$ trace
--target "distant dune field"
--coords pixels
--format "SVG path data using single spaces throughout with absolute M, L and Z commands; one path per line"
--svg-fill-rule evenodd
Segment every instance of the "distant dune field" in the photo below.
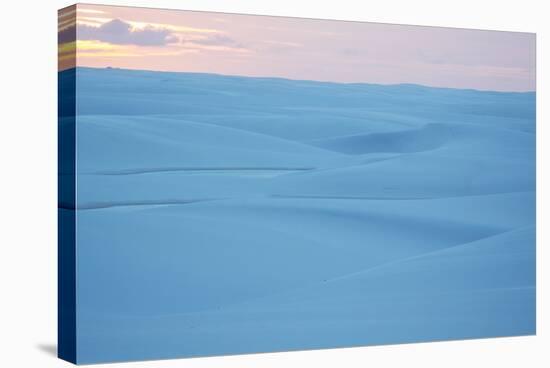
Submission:
M 346 84 L 201 74 L 77 68 L 77 334 L 80 363 L 185 356 L 197 356 L 535 334 L 535 94 L 434 88 L 412 85 Z

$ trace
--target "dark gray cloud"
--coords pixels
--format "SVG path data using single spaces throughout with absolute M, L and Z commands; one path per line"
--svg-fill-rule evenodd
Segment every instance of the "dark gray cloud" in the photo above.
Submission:
M 58 42 L 59 44 L 73 42 L 76 40 L 76 35 L 75 28 L 77 27 L 72 26 L 71 27 L 65 28 L 62 30 L 58 32 Z
M 119 19 L 114 19 L 98 27 L 94 27 L 82 24 L 77 26 L 77 38 L 80 40 L 95 40 L 115 44 L 127 45 L 128 44 L 143 46 L 160 46 L 179 41 L 177 37 L 172 34 L 170 30 L 157 28 L 148 28 L 133 30 L 131 25 Z

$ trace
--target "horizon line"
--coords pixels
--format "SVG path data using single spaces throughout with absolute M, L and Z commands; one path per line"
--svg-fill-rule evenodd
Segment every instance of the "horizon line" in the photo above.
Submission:
M 536 90 L 498 90 L 467 88 L 460 88 L 441 86 L 428 85 L 416 83 L 410 83 L 406 82 L 400 83 L 393 83 L 389 84 L 365 82 L 339 82 L 328 80 L 292 79 L 294 78 L 274 76 L 256 76 L 232 74 L 226 74 L 210 72 L 194 72 L 182 71 L 160 70 L 133 68 L 112 67 L 110 66 L 103 67 L 79 66 L 78 65 L 63 69 L 57 71 L 60 73 L 74 69 L 113 70 L 118 70 L 136 72 L 167 73 L 180 74 L 210 75 L 224 77 L 263 79 L 272 79 L 288 81 L 317 83 L 343 85 L 363 85 L 388 87 L 407 86 L 411 86 L 434 89 L 439 89 L 465 91 L 472 91 L 484 93 L 503 93 L 526 94 L 536 94 Z

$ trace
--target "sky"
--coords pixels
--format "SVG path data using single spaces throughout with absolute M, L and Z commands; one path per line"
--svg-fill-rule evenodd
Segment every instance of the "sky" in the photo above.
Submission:
M 142 8 L 79 4 L 59 12 L 59 70 L 75 67 L 74 55 L 76 50 L 76 65 L 90 67 L 114 67 L 145 70 L 213 73 L 231 75 L 269 77 L 351 83 L 401 84 L 410 83 L 440 87 L 503 91 L 534 91 L 536 78 L 535 70 L 536 48 L 535 34 L 529 33 L 508 32 L 341 21 Z

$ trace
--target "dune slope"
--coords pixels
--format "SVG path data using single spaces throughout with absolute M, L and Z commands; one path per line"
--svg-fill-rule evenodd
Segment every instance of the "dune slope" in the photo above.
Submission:
M 78 350 L 81 363 L 226 354 L 534 334 L 535 326 L 535 93 L 504 93 L 446 89 L 409 85 L 344 84 L 198 74 L 78 68 L 77 123 Z

